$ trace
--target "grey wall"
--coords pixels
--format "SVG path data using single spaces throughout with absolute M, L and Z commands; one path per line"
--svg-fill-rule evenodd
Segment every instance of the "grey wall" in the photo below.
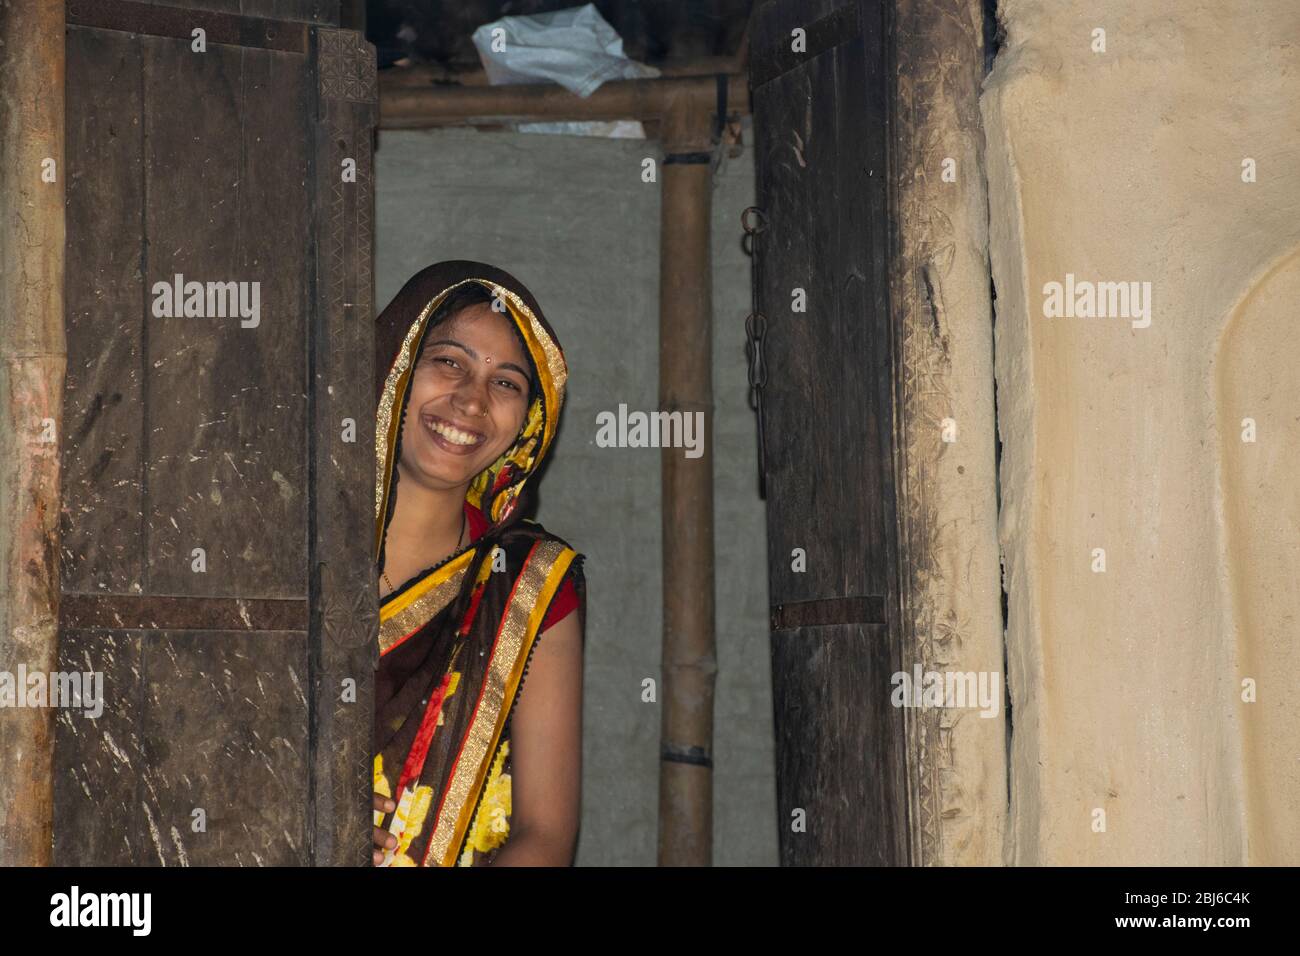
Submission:
M 431 262 L 457 257 L 490 262 L 516 275 L 536 296 L 564 346 L 572 374 L 559 437 L 540 488 L 539 520 L 586 555 L 589 598 L 585 675 L 583 822 L 578 865 L 654 865 L 656 861 L 660 704 L 640 701 L 643 678 L 661 679 L 660 450 L 597 448 L 595 442 L 597 412 L 657 408 L 659 185 L 641 183 L 641 160 L 662 155 L 658 142 L 463 130 L 383 131 L 377 155 L 377 304 L 384 307 L 410 275 Z M 713 234 L 715 516 L 718 666 L 715 724 L 714 865 L 776 865 L 777 858 L 763 502 L 757 497 L 754 417 L 747 404 L 743 321 L 749 310 L 749 261 L 740 248 L 740 212 L 753 202 L 753 162 L 747 146 L 739 158 L 725 161 L 715 180 Z

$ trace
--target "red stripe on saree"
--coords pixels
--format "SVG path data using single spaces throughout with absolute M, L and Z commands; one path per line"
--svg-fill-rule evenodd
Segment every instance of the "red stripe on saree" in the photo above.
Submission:
M 540 632 L 544 632 L 563 619 L 577 607 L 577 595 L 571 579 L 566 578 L 546 614 L 541 625 Z M 466 501 L 464 507 L 467 517 L 471 542 L 478 540 L 486 531 L 488 526 L 481 512 Z
M 419 729 L 401 773 L 395 793 L 400 796 L 408 785 L 419 778 L 423 768 L 451 678 L 451 670 L 450 665 L 439 686 L 430 697 Z
M 497 626 L 488 660 L 495 657 L 509 616 L 508 611 L 514 601 L 521 582 L 526 578 L 525 572 L 542 542 L 534 542 L 523 565 L 523 569 L 513 582 L 510 594 L 505 603 L 507 613 L 503 613 Z M 454 779 L 474 725 L 474 717 L 472 716 L 462 738 L 447 779 Z M 437 830 L 451 787 L 444 787 L 436 811 L 432 816 L 433 826 L 432 832 Z M 488 683 L 485 679 L 480 685 L 478 695 L 471 713 L 477 716 L 488 688 Z M 421 861 L 421 865 L 427 865 L 427 860 L 432 848 L 432 840 L 425 850 L 425 859 Z

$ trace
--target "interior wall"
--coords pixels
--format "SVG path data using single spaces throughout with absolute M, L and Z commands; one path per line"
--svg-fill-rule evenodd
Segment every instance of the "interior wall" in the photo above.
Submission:
M 657 142 L 465 130 L 381 131 L 376 159 L 376 301 L 382 309 L 411 274 L 433 261 L 461 257 L 493 263 L 516 275 L 537 297 L 563 344 L 572 374 L 560 431 L 541 485 L 537 519 L 587 556 L 588 610 L 585 670 L 583 810 L 577 865 L 655 865 L 657 840 L 660 704 L 641 701 L 644 678 L 660 681 L 661 619 L 660 449 L 596 447 L 597 413 L 658 408 L 659 184 L 641 181 L 642 159 L 663 157 Z M 764 507 L 757 495 L 755 421 L 748 404 L 743 329 L 750 302 L 750 265 L 740 246 L 742 209 L 754 203 L 754 174 L 747 129 L 745 152 L 725 162 L 715 177 L 713 220 L 714 465 L 718 666 L 714 739 L 714 865 L 777 865 L 777 856 Z
M 1300 723 L 1295 719 L 1300 518 L 1295 479 L 1300 462 L 1294 302 L 1300 285 L 1300 143 L 1297 133 L 1299 10 L 1292 0 L 1224 4 L 1195 0 L 1002 0 L 998 8 L 1008 36 L 983 93 L 990 200 L 991 261 L 996 288 L 996 363 L 1002 499 L 1000 534 L 1008 596 L 1008 678 L 1013 707 L 1009 860 L 1025 864 L 1227 864 L 1300 862 Z M 1107 300 L 1098 317 L 1049 317 L 1048 282 L 1149 282 L 1150 316 Z

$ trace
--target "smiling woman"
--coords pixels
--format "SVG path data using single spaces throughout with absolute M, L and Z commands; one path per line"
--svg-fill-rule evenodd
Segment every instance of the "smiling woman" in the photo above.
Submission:
M 582 555 L 521 513 L 521 493 L 554 441 L 568 372 L 560 346 L 532 295 L 509 274 L 483 263 L 455 260 L 428 267 L 410 279 L 377 321 L 376 550 L 380 581 L 380 663 L 376 677 L 374 837 L 376 865 L 569 865 L 575 848 L 580 804 L 582 661 L 585 590 Z

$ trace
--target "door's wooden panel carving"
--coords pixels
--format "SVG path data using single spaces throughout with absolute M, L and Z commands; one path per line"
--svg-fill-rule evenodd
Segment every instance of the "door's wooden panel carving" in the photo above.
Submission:
M 314 176 L 318 195 L 316 281 L 320 311 L 314 347 L 314 451 L 317 512 L 312 608 L 318 615 L 312 631 L 321 637 L 313 646 L 313 695 L 316 761 L 312 789 L 318 863 L 368 866 L 372 768 L 373 672 L 377 651 L 378 604 L 374 568 L 365 558 L 373 520 L 373 497 L 351 493 L 355 488 L 373 488 L 373 275 L 372 271 L 373 175 L 370 134 L 377 120 L 374 50 L 351 31 L 318 30 L 319 92 Z M 352 441 L 344 441 L 345 421 L 352 421 Z M 350 700 L 343 694 L 347 681 L 356 687 Z

